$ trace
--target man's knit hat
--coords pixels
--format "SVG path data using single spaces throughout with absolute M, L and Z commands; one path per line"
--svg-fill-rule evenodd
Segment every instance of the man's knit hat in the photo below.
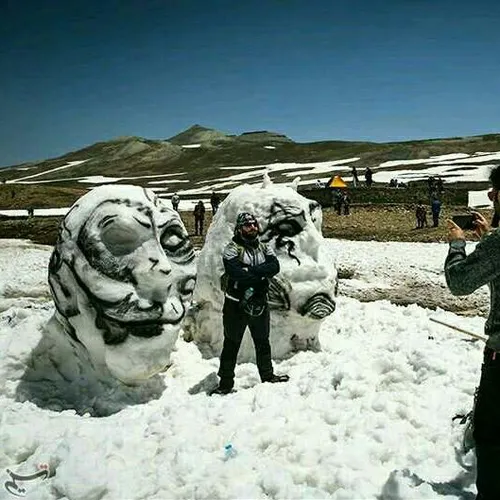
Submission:
M 235 230 L 238 231 L 245 225 L 248 223 L 254 223 L 258 226 L 258 222 L 254 215 L 248 212 L 241 212 L 243 213 L 239 213 L 237 217 L 236 222 Z

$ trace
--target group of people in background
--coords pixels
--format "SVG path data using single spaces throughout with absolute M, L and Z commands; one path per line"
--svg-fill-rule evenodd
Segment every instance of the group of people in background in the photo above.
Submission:
M 441 195 L 444 191 L 443 180 L 439 177 L 431 177 L 433 176 L 427 178 L 428 188 L 428 193 L 433 222 L 432 227 L 439 227 L 439 220 L 442 204 L 440 199 Z M 415 211 L 416 219 L 416 229 L 423 229 L 424 227 L 428 227 L 427 216 L 427 209 L 424 203 L 421 201 L 417 206 Z
M 435 177 L 431 177 L 427 178 L 429 201 L 432 217 L 432 227 L 438 227 L 442 204 L 440 199 L 444 189 L 442 180 L 439 176 Z M 350 215 L 351 209 L 351 199 L 347 189 L 339 189 L 332 189 L 332 202 L 335 212 L 339 215 Z M 206 207 L 203 201 L 199 200 L 196 204 L 193 210 L 194 222 L 194 236 L 203 236 Z M 422 229 L 429 226 L 427 218 L 427 205 L 422 201 L 417 204 L 415 212 L 416 220 L 416 229 Z M 213 191 L 210 198 L 210 202 L 213 217 L 217 212 L 221 201 L 220 196 Z M 365 182 L 368 188 L 372 185 L 373 179 L 373 173 L 368 166 L 365 171 Z M 174 193 L 171 198 L 172 206 L 174 210 L 179 211 L 180 198 L 178 194 Z M 359 185 L 359 180 L 356 168 L 354 165 L 351 169 L 353 186 Z M 390 187 L 398 187 L 397 179 L 391 179 Z M 492 226 L 497 226 L 499 222 L 494 220 Z M 317 180 L 318 186 L 321 181 Z
M 427 216 L 427 210 L 426 205 L 421 201 L 416 208 L 416 229 L 423 229 L 424 227 L 428 227 Z M 430 204 L 433 222 L 432 227 L 439 227 L 439 220 L 441 209 L 441 202 L 439 198 L 435 197 L 431 200 L 431 204 Z
M 366 186 L 370 188 L 373 183 L 373 172 L 370 167 L 367 167 L 364 172 L 365 182 Z M 354 187 L 357 187 L 361 185 L 360 181 L 359 180 L 357 169 L 354 165 L 351 168 L 352 182 Z
M 349 195 L 346 189 L 334 189 L 332 192 L 334 209 L 338 215 L 350 215 L 350 206 L 351 200 Z

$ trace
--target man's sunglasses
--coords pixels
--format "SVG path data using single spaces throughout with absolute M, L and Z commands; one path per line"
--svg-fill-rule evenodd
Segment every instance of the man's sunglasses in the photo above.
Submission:
M 255 221 L 253 222 L 249 221 L 248 221 L 243 224 L 244 227 L 258 227 L 258 223 Z

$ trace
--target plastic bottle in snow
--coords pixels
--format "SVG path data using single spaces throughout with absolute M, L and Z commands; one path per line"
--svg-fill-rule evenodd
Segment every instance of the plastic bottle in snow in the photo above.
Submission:
M 231 443 L 229 443 L 224 446 L 224 460 L 228 460 L 235 457 L 237 455 L 237 451 L 236 450 Z

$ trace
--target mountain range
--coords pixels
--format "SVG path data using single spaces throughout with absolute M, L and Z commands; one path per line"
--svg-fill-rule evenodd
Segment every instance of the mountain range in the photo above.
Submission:
M 217 181 L 219 185 L 225 174 L 245 171 L 244 167 L 265 165 L 276 182 L 289 181 L 292 165 L 288 171 L 285 164 L 333 162 L 329 174 L 335 174 L 333 165 L 356 160 L 357 169 L 363 169 L 369 166 L 375 169 L 383 162 L 425 159 L 430 157 L 455 153 L 473 154 L 479 152 L 500 151 L 500 134 L 381 143 L 361 141 L 342 141 L 338 140 L 303 143 L 296 142 L 282 134 L 266 131 L 247 132 L 240 135 L 231 135 L 199 125 L 195 125 L 180 133 L 164 140 L 155 140 L 134 136 L 126 136 L 100 142 L 55 158 L 6 167 L 0 170 L 0 179 L 5 182 L 24 183 L 44 183 L 68 187 L 82 187 L 82 183 L 99 184 L 111 179 L 115 182 L 132 183 L 145 186 L 153 184 L 160 190 L 175 191 L 202 185 L 209 186 Z M 301 174 L 302 181 L 313 181 L 318 174 Z M 262 176 L 260 171 L 255 178 L 245 173 L 245 182 L 251 182 Z M 280 168 L 273 169 L 279 163 Z

